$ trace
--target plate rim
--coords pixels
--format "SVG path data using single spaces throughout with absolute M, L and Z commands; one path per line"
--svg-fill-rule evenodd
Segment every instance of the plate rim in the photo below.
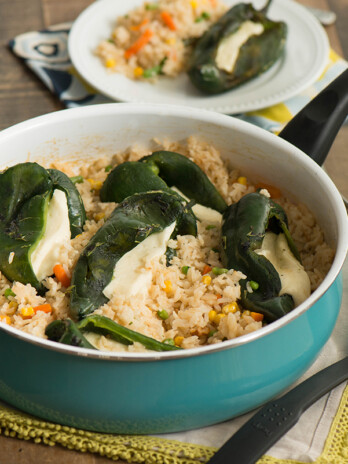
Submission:
M 328 62 L 330 47 L 329 40 L 326 32 L 319 22 L 303 5 L 291 0 L 274 0 L 278 6 L 286 5 L 300 17 L 304 16 L 306 23 L 311 26 L 308 30 L 316 42 L 321 42 L 315 51 L 319 55 L 315 62 L 316 66 L 310 76 L 310 78 L 303 76 L 299 82 L 287 86 L 285 90 L 279 91 L 271 96 L 263 97 L 244 103 L 212 104 L 211 101 L 214 96 L 207 96 L 206 104 L 195 104 L 191 99 L 188 104 L 184 100 L 173 103 L 172 99 L 165 101 L 165 96 L 163 96 L 165 104 L 177 104 L 181 106 L 192 107 L 214 111 L 219 113 L 231 115 L 260 110 L 283 102 L 292 97 L 299 94 L 315 82 L 323 72 Z M 141 98 L 134 96 L 130 92 L 128 96 L 122 91 L 116 95 L 114 90 L 110 91 L 109 86 L 105 86 L 97 77 L 89 72 L 81 61 L 77 48 L 78 38 L 80 31 L 89 16 L 93 15 L 95 10 L 99 11 L 103 8 L 104 4 L 111 5 L 115 0 L 99 0 L 94 2 L 82 11 L 73 23 L 68 38 L 68 51 L 72 64 L 83 79 L 97 91 L 102 95 L 114 102 L 139 103 L 160 103 L 150 98 Z M 133 86 L 133 81 L 122 75 L 122 79 L 128 79 Z M 271 71 L 277 64 L 276 62 L 266 73 Z M 258 79 L 257 77 L 251 81 L 251 83 Z M 198 99 L 204 99 L 204 94 Z M 219 95 L 228 95 L 228 92 Z M 143 3 L 139 0 L 139 4 Z M 240 0 L 245 2 L 248 0 Z

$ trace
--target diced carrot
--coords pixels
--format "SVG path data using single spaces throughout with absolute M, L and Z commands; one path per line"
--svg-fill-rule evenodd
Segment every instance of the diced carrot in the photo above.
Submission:
M 49 313 L 52 312 L 52 309 L 51 305 L 47 303 L 48 304 L 43 304 L 35 307 L 33 308 L 35 313 L 38 313 L 36 312 L 41 311 L 45 313 Z
M 264 183 L 261 182 L 255 185 L 256 190 L 257 189 L 267 189 L 272 198 L 277 198 L 281 197 L 282 193 L 281 192 L 277 187 Z
M 210 271 L 211 273 L 212 267 L 208 265 L 207 265 L 205 265 L 203 269 L 203 275 L 208 274 Z
M 210 0 L 210 2 L 213 8 L 215 8 L 217 5 L 217 0 Z
M 153 35 L 153 31 L 150 29 L 146 29 L 142 35 L 125 51 L 124 55 L 126 59 L 128 59 L 132 56 L 140 51 L 150 40 Z
M 219 299 L 223 298 L 222 297 L 222 295 L 220 294 L 216 294 L 216 298 Z
M 0 322 L 7 323 L 5 324 L 11 325 L 11 320 L 9 316 L 7 315 L 0 315 Z
M 69 287 L 71 282 L 70 278 L 66 272 L 64 268 L 61 264 L 58 264 L 54 266 L 53 271 L 58 281 L 65 287 Z
M 264 315 L 260 313 L 254 312 L 250 312 L 250 314 L 253 319 L 258 322 L 263 320 L 264 319 Z
M 174 31 L 176 30 L 176 26 L 171 15 L 166 11 L 162 11 L 160 15 L 162 20 L 166 25 L 168 28 Z
M 170 53 L 171 58 L 173 61 L 177 61 L 177 53 L 175 49 L 172 49 Z
M 150 21 L 148 20 L 150 19 L 146 18 L 138 24 L 130 27 L 131 30 L 136 31 L 140 30 L 140 29 Z

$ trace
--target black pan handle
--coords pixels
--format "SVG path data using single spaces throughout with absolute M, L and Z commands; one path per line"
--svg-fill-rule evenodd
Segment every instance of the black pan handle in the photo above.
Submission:
M 323 164 L 333 142 L 340 128 L 348 114 L 348 69 L 342 73 L 324 89 L 297 114 L 285 127 L 278 135 L 300 149 L 320 165 Z

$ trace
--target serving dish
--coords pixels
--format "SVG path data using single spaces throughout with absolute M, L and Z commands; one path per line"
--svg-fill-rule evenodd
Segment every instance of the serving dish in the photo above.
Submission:
M 288 26 L 288 35 L 284 57 L 265 73 L 253 80 L 229 92 L 220 95 L 208 96 L 200 94 L 193 86 L 184 72 L 175 79 L 161 78 L 154 84 L 142 81 L 134 81 L 120 74 L 109 72 L 95 54 L 95 49 L 100 42 L 111 35 L 116 18 L 142 4 L 144 0 L 131 0 L 127 2 L 115 2 L 111 0 L 102 0 L 94 3 L 81 13 L 73 25 L 69 36 L 68 49 L 73 64 L 81 76 L 90 84 L 100 92 L 114 100 L 126 102 L 140 102 L 182 105 L 213 110 L 223 113 L 232 114 L 259 109 L 281 102 L 297 94 L 313 83 L 321 74 L 328 60 L 329 46 L 326 32 L 315 18 L 304 7 L 290 0 L 273 0 L 268 14 L 271 19 L 285 21 Z M 265 2 L 259 0 L 252 2 L 260 9 Z M 235 0 L 225 0 L 226 5 L 232 5 L 239 2 Z
M 326 240 L 337 251 L 332 266 L 319 288 L 303 303 L 287 315 L 255 332 L 219 344 L 174 352 L 134 353 L 111 353 L 65 346 L 31 336 L 5 324 L 0 324 L 0 349 L 7 355 L 0 358 L 0 398 L 23 411 L 59 423 L 96 431 L 119 433 L 160 433 L 191 429 L 219 422 L 253 409 L 281 392 L 297 379 L 312 364 L 332 332 L 339 312 L 342 290 L 340 271 L 346 255 L 348 230 L 345 209 L 339 193 L 333 183 L 317 164 L 292 144 L 255 126 L 221 114 L 177 106 L 130 104 L 107 104 L 61 111 L 36 118 L 3 131 L 0 135 L 0 146 L 3 166 L 29 160 L 47 161 L 59 158 L 73 158 L 111 154 L 134 143 L 147 145 L 153 137 L 181 140 L 195 134 L 214 144 L 231 163 L 251 178 L 279 185 L 289 198 L 303 201 L 315 215 L 325 234 Z

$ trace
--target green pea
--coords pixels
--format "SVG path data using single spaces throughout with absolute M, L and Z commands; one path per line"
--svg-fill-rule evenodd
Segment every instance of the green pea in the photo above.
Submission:
M 217 331 L 218 330 L 211 330 L 208 335 L 208 338 L 212 337 Z
M 145 7 L 146 10 L 149 11 L 158 9 L 159 5 L 158 7 L 158 4 L 146 4 Z
M 173 339 L 169 338 L 164 340 L 163 339 L 163 343 L 173 346 L 175 346 L 175 343 Z
M 112 165 L 109 165 L 105 167 L 105 172 L 108 172 L 112 170 Z
M 210 14 L 207 12 L 202 12 L 202 13 L 199 17 L 198 16 L 195 20 L 196 23 L 200 22 L 204 20 L 210 19 Z
M 212 270 L 213 274 L 216 275 L 220 275 L 228 272 L 228 269 L 216 267 L 213 267 Z
M 83 183 L 84 181 L 83 177 L 80 175 L 78 176 L 76 176 L 70 177 L 70 179 L 74 184 L 79 183 Z
M 169 315 L 167 311 L 165 310 L 158 310 L 157 313 L 158 317 L 163 320 L 164 320 L 168 319 Z
M 217 228 L 216 227 L 216 225 L 210 224 L 212 225 L 207 225 L 206 228 L 206 230 L 209 230 Z
M 160 170 L 158 166 L 154 163 L 148 162 L 150 163 L 147 163 L 150 168 L 151 168 L 152 172 L 156 175 L 158 175 Z
M 187 275 L 188 271 L 190 267 L 191 266 L 184 266 L 181 268 L 181 272 L 186 275 Z
M 259 284 L 258 283 L 254 281 L 250 281 L 249 283 L 251 288 L 254 290 L 257 290 L 259 288 Z
M 17 295 L 9 288 L 7 288 L 4 293 L 4 295 L 7 299 L 10 295 L 11 296 L 13 297 Z

